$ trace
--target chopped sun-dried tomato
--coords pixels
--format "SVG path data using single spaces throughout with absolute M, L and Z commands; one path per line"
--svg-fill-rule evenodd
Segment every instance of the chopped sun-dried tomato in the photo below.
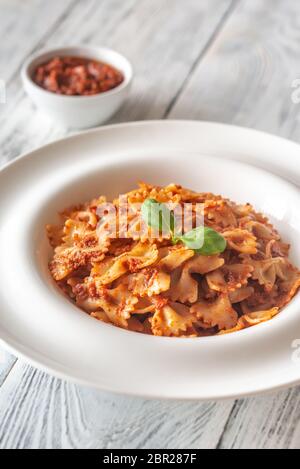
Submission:
M 33 79 L 36 84 L 48 91 L 58 94 L 74 96 L 75 95 L 85 96 L 98 94 L 113 89 L 123 82 L 124 78 L 123 74 L 118 70 L 112 66 L 92 59 L 79 57 L 54 57 L 49 61 L 37 67 L 33 75 Z

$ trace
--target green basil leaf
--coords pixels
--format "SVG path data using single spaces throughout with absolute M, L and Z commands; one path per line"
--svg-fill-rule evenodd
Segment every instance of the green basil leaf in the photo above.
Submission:
M 197 250 L 203 247 L 204 243 L 204 227 L 198 227 L 180 236 L 178 236 L 178 239 L 184 243 L 188 248 L 192 249 Z
M 154 199 L 146 199 L 142 205 L 141 209 L 142 217 L 147 224 L 152 228 L 159 230 L 159 232 L 167 234 L 171 232 L 173 233 L 175 224 L 174 215 L 168 208 L 165 204 L 159 202 Z
M 172 233 L 173 237 L 173 243 L 175 244 L 179 241 L 183 242 L 187 247 L 202 255 L 212 255 L 221 253 L 225 250 L 227 244 L 225 238 L 213 229 L 206 227 L 198 227 L 181 236 L 175 235 L 175 220 L 173 212 L 168 209 L 167 205 L 160 203 L 154 199 L 146 199 L 142 205 L 141 209 L 142 217 L 148 226 L 159 231 L 159 233 L 165 234 Z
M 210 228 L 206 227 L 198 227 L 185 234 L 180 237 L 180 240 L 189 248 L 194 250 L 198 253 L 204 255 L 212 255 L 222 253 L 226 248 L 227 243 L 224 237 L 214 230 Z

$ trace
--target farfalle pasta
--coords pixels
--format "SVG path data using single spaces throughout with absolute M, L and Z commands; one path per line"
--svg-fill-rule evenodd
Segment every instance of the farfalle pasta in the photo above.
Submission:
M 197 193 L 174 184 L 162 187 L 141 183 L 138 188 L 113 201 L 109 205 L 104 196 L 61 213 L 61 225 L 47 227 L 48 238 L 55 251 L 49 266 L 52 277 L 67 296 L 81 309 L 95 319 L 132 331 L 160 336 L 177 337 L 201 337 L 238 331 L 271 319 L 290 301 L 300 288 L 300 272 L 288 259 L 289 245 L 282 241 L 277 231 L 263 215 L 255 212 L 250 204 L 240 205 L 220 196 L 209 193 Z M 145 223 L 142 206 L 149 200 L 163 207 L 167 204 L 174 219 L 173 224 L 184 219 L 179 209 L 185 214 L 182 236 L 178 236 L 172 224 L 171 230 L 156 229 L 155 223 Z M 224 242 L 224 249 L 205 251 L 191 247 L 190 233 L 199 234 L 194 228 L 197 220 L 202 218 L 207 233 L 213 234 L 219 246 Z M 126 200 L 126 223 L 121 217 L 123 210 L 122 201 Z M 191 230 L 187 235 L 184 227 L 187 221 Z M 159 219 L 162 227 L 165 220 Z

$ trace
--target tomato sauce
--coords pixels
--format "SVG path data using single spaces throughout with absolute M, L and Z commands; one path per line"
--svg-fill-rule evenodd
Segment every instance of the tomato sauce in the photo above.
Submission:
M 93 95 L 105 92 L 115 88 L 124 81 L 124 77 L 122 73 L 114 67 L 108 64 L 92 59 L 80 57 L 55 57 L 47 62 L 38 66 L 34 72 L 33 77 L 33 81 L 39 86 L 48 91 L 58 94 L 72 96 L 84 96 Z

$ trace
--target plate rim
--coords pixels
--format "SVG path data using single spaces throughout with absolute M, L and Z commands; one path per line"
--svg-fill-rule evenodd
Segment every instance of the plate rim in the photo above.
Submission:
M 104 391 L 122 395 L 142 397 L 148 399 L 155 398 L 175 400 L 185 400 L 190 401 L 199 400 L 203 401 L 208 400 L 219 400 L 250 396 L 261 394 L 267 394 L 273 391 L 296 385 L 300 383 L 300 376 L 296 379 L 292 379 L 276 386 L 272 385 L 269 387 L 264 386 L 262 389 L 236 394 L 225 394 L 224 396 L 216 395 L 188 397 L 184 396 L 179 397 L 160 394 L 156 395 L 138 392 L 136 393 L 123 391 L 113 390 L 108 386 L 95 384 L 85 379 L 72 376 L 65 372 L 57 370 L 51 366 L 43 364 L 43 362 L 36 359 L 0 338 L 0 342 L 5 349 L 23 359 L 34 367 L 42 370 L 61 379 L 66 379 L 72 382 L 86 386 L 93 387 Z M 285 144 L 288 143 L 300 147 L 297 143 L 278 136 L 254 129 L 213 122 L 204 121 L 178 120 L 151 120 L 149 121 L 141 121 L 109 125 L 76 133 L 70 136 L 64 137 L 25 153 L 3 165 L 0 169 L 0 174 L 6 169 L 18 164 L 21 160 L 33 157 L 42 149 L 46 149 L 61 143 L 92 134 L 101 132 L 114 128 L 118 128 L 154 125 L 160 124 L 167 125 L 194 125 L 203 124 L 215 127 L 224 127 L 239 130 L 244 130 L 256 133 L 283 141 Z M 34 355 L 35 351 L 31 354 Z

